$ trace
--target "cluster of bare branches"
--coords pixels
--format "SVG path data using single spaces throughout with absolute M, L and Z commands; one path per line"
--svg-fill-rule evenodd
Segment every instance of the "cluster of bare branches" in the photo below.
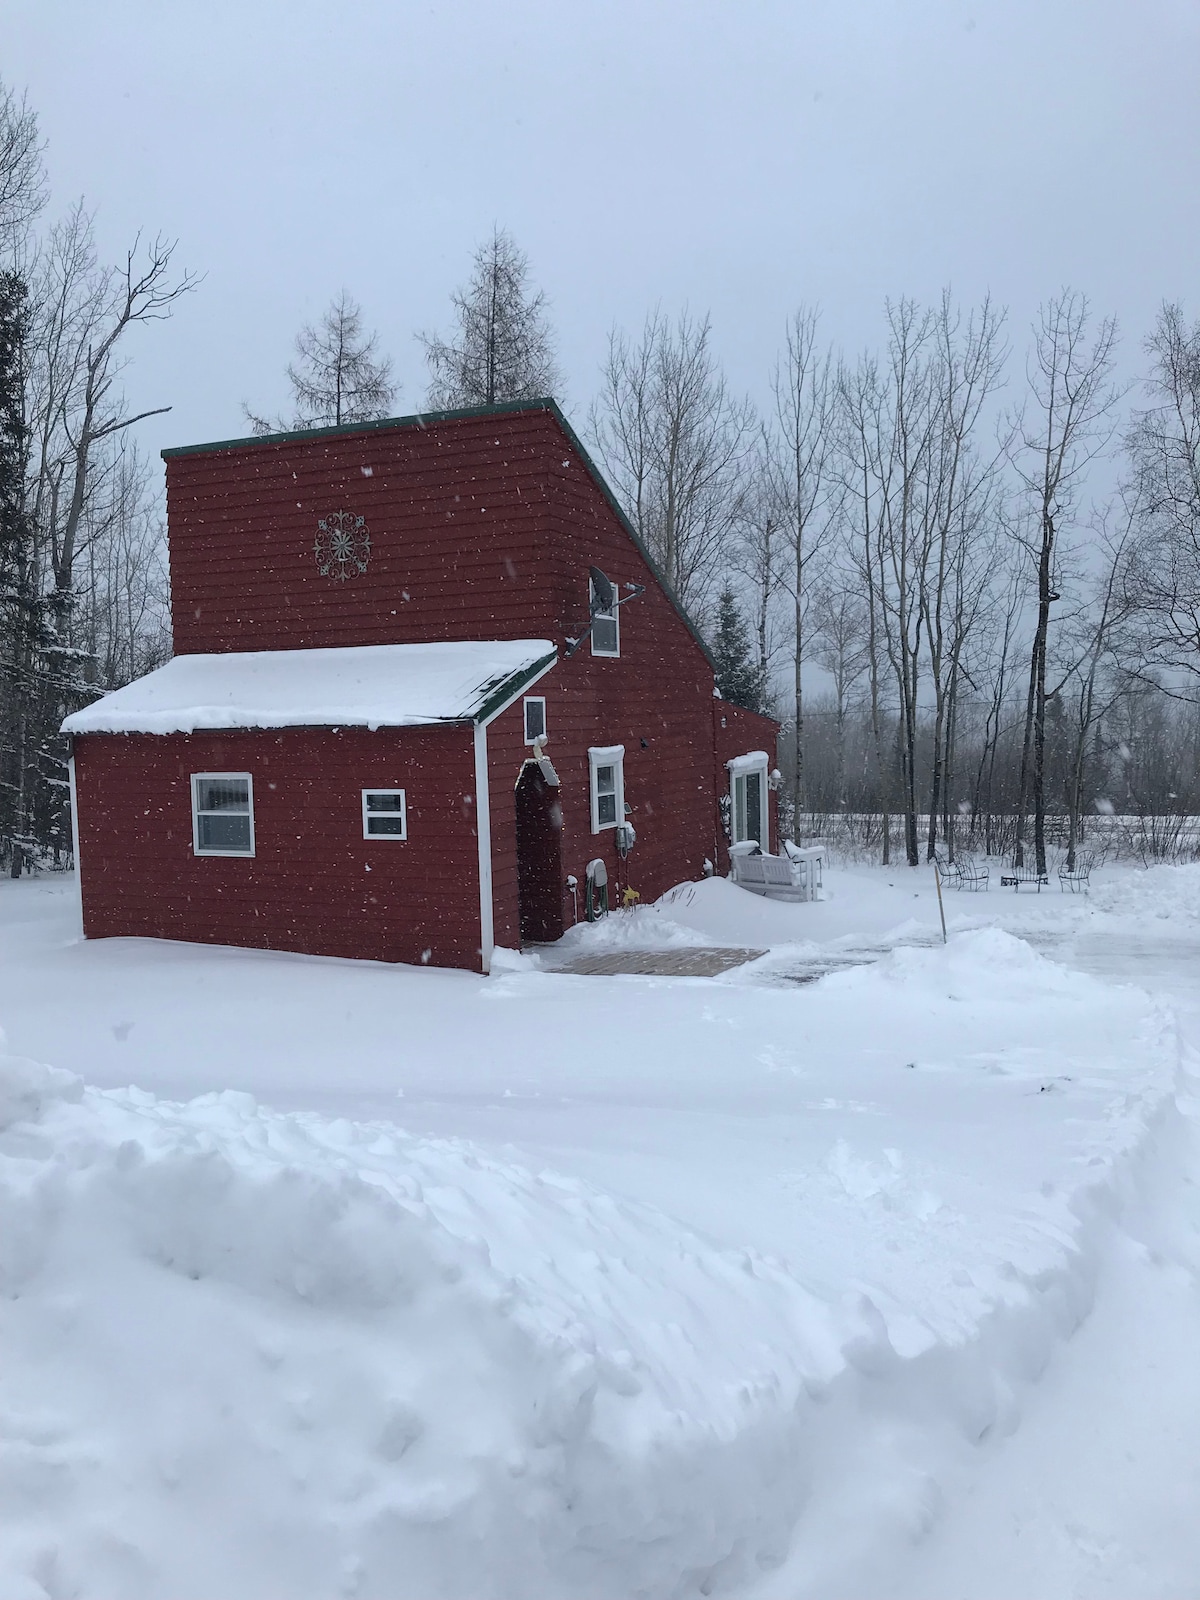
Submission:
M 1049 850 L 1060 845 L 1073 863 L 1089 818 L 1111 803 L 1143 818 L 1149 804 L 1200 807 L 1195 781 L 1165 787 L 1130 753 L 1140 736 L 1123 726 L 1130 705 L 1156 705 L 1154 725 L 1191 739 L 1190 679 L 1200 680 L 1200 324 L 1189 328 L 1179 307 L 1165 306 L 1151 343 L 1150 405 L 1126 418 L 1113 376 L 1117 328 L 1068 288 L 1043 305 L 1028 335 L 1023 381 L 1014 383 L 1006 316 L 989 301 L 963 309 L 947 291 L 936 304 L 888 303 L 882 348 L 847 360 L 821 341 L 817 313 L 802 307 L 788 323 L 763 417 L 731 390 L 717 361 L 707 318 L 650 316 L 639 342 L 614 331 L 590 421 L 591 437 L 632 520 L 667 580 L 715 642 L 723 685 L 784 721 L 785 809 L 797 838 L 833 814 L 872 815 L 885 862 L 897 836 L 907 863 L 968 847 L 1005 852 L 1046 872 Z
M 119 264 L 100 261 L 90 213 L 79 203 L 49 227 L 39 227 L 49 194 L 36 118 L 26 103 L 0 86 L 0 856 L 14 873 L 45 848 L 61 854 L 69 836 L 65 752 L 56 732 L 64 715 L 105 688 L 115 686 L 169 654 L 162 529 L 156 498 L 128 430 L 167 407 L 138 410 L 129 406 L 121 383 L 131 329 L 164 319 L 195 280 L 174 268 L 170 241 L 137 237 Z
M 377 333 L 364 331 L 361 307 L 344 288 L 315 325 L 305 324 L 295 338 L 295 357 L 285 370 L 292 397 L 292 414 L 267 418 L 243 403 L 243 411 L 257 435 L 282 431 L 347 425 L 387 417 L 397 394 L 390 359 L 379 354 Z

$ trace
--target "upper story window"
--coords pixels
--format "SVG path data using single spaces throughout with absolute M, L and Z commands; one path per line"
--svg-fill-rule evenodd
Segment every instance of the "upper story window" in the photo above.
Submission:
M 254 856 L 254 844 L 252 777 L 247 773 L 202 773 L 191 775 L 193 823 L 193 847 L 195 855 L 228 856 Z
M 589 748 L 589 758 L 592 832 L 597 833 L 624 821 L 625 813 L 623 771 L 624 745 Z
M 545 698 L 529 696 L 524 698 L 524 742 L 528 745 L 534 744 L 536 740 L 547 736 L 546 708 Z
M 620 632 L 619 611 L 614 594 L 610 611 L 597 611 L 598 598 L 594 582 L 590 582 L 589 605 L 592 618 L 591 639 L 591 652 L 593 656 L 618 657 L 620 653 Z
M 405 840 L 407 836 L 406 795 L 403 789 L 385 790 L 363 789 L 362 797 L 363 839 L 378 839 Z

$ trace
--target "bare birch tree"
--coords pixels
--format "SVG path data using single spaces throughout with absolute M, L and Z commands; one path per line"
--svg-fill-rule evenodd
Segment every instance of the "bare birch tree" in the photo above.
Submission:
M 25 97 L 18 98 L 14 90 L 0 81 L 0 264 L 15 265 L 27 239 L 28 230 L 46 203 L 47 189 L 43 156 L 44 148 L 36 116 Z
M 926 458 L 926 477 L 921 496 L 929 553 L 925 560 L 921 599 L 934 707 L 932 768 L 927 847 L 928 859 L 934 859 L 940 817 L 953 856 L 953 788 L 956 715 L 970 636 L 986 604 L 996 544 L 993 503 L 1002 448 L 980 450 L 978 434 L 988 406 L 1000 382 L 1007 353 L 1002 344 L 1003 318 L 986 298 L 979 310 L 964 317 L 952 304 L 947 291 L 936 314 L 930 365 L 936 410 L 934 443 Z
M 837 463 L 837 383 L 832 351 L 818 344 L 819 318 L 814 310 L 802 307 L 794 313 L 786 329 L 784 350 L 771 376 L 777 444 L 775 455 L 778 500 L 788 555 L 780 577 L 791 598 L 793 641 L 791 685 L 793 736 L 793 823 L 797 839 L 805 803 L 805 725 L 804 672 L 810 567 L 836 527 L 841 512 L 842 482 Z
M 776 605 L 784 585 L 779 568 L 786 529 L 780 507 L 779 485 L 780 475 L 775 441 L 764 428 L 747 459 L 743 490 L 739 498 L 735 535 L 729 561 L 743 581 L 749 596 L 749 617 L 753 635 L 757 671 L 761 684 L 768 686 L 781 646 Z
M 1034 578 L 1036 615 L 1031 651 L 1017 811 L 1016 862 L 1023 865 L 1026 815 L 1032 803 L 1036 872 L 1045 875 L 1047 657 L 1052 605 L 1059 599 L 1059 560 L 1062 543 L 1078 510 L 1086 469 L 1109 444 L 1115 429 L 1113 414 L 1120 395 L 1110 380 L 1117 329 L 1112 317 L 1094 323 L 1087 298 L 1066 288 L 1041 308 L 1034 330 L 1034 347 L 1028 371 L 1028 402 L 1017 424 L 1013 461 L 1031 510 L 1033 529 L 1024 543 Z
M 703 620 L 709 595 L 727 563 L 742 513 L 748 455 L 755 437 L 755 417 L 749 402 L 733 395 L 711 349 L 709 321 L 682 313 L 673 327 L 657 311 L 648 318 L 637 346 L 619 331 L 612 333 L 599 396 L 590 413 L 590 435 L 628 516 L 680 603 L 699 621 Z
M 1065 625 L 1063 647 L 1066 657 L 1060 681 L 1050 695 L 1061 706 L 1065 737 L 1064 785 L 1068 819 L 1067 867 L 1075 868 L 1087 764 L 1099 729 L 1125 691 L 1126 681 L 1121 670 L 1122 636 L 1136 608 L 1130 592 L 1126 568 L 1134 546 L 1140 514 L 1136 493 L 1128 492 L 1098 520 L 1092 560 L 1099 558 L 1088 597 L 1076 617 Z
M 1147 624 L 1145 639 L 1148 665 L 1183 670 L 1194 681 L 1200 679 L 1200 322 L 1188 326 L 1179 304 L 1164 304 L 1148 346 L 1153 365 L 1147 388 L 1152 403 L 1135 417 L 1127 442 L 1139 488 L 1140 527 L 1138 545 L 1130 565 L 1131 594 Z
M 834 558 L 823 563 L 810 591 L 814 622 L 809 632 L 812 661 L 830 677 L 833 695 L 835 761 L 833 791 L 836 805 L 843 809 L 847 802 L 847 727 L 856 691 L 869 667 L 869 635 L 867 606 L 860 579 L 850 560 Z

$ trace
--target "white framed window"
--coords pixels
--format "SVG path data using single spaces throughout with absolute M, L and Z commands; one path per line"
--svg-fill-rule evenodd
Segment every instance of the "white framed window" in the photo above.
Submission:
M 614 593 L 611 611 L 598 611 L 594 609 L 598 602 L 594 583 L 589 580 L 589 604 L 592 623 L 590 638 L 592 656 L 620 657 L 620 631 L 619 610 Z
M 623 770 L 624 745 L 589 748 L 591 825 L 594 834 L 623 822 L 625 814 Z
M 252 776 L 247 773 L 200 773 L 191 775 L 194 853 L 199 856 L 255 856 Z
M 736 844 L 752 840 L 758 842 L 765 852 L 768 848 L 767 758 L 764 752 L 754 752 L 746 756 L 739 757 L 729 763 L 731 807 L 731 843 Z
M 547 736 L 546 710 L 546 702 L 544 697 L 524 697 L 524 743 L 531 746 L 536 740 Z
M 363 789 L 362 794 L 363 839 L 407 840 L 406 795 L 404 789 Z

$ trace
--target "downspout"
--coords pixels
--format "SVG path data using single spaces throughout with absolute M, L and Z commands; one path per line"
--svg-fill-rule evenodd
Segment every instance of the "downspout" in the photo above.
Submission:
M 69 794 L 71 817 L 72 852 L 79 903 L 81 927 L 83 923 L 82 878 L 79 848 L 79 830 L 75 758 L 73 748 L 68 760 Z M 82 936 L 86 938 L 85 928 Z
M 479 875 L 480 917 L 480 950 L 482 970 L 485 975 L 489 973 L 494 951 L 494 930 L 492 872 L 492 850 L 487 739 L 487 724 L 476 720 L 474 727 L 475 799 Z

